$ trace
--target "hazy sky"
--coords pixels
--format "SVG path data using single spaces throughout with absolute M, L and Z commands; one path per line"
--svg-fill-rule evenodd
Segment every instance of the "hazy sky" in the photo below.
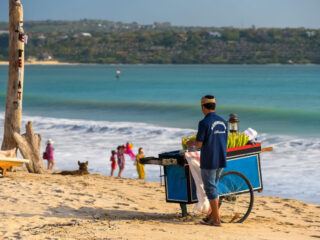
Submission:
M 174 25 L 195 26 L 218 26 L 250 27 L 253 23 L 256 27 L 295 27 L 320 28 L 320 0 L 212 0 L 21 0 L 24 7 L 24 14 L 25 20 L 45 20 L 49 19 L 60 20 L 77 20 L 85 18 L 92 19 L 102 19 L 114 21 L 121 21 L 129 23 L 135 21 L 142 24 L 150 24 L 156 21 L 162 22 L 169 21 Z M 8 4 L 9 0 L 0 0 L 0 21 L 8 21 Z

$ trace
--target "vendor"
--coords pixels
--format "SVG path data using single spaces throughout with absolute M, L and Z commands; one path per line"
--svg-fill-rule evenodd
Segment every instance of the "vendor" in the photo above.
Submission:
M 221 226 L 221 223 L 219 213 L 219 200 L 217 184 L 222 168 L 226 167 L 227 146 L 228 126 L 226 121 L 221 117 L 215 113 L 216 103 L 215 97 L 211 95 L 207 95 L 201 98 L 201 108 L 205 117 L 199 122 L 196 140 L 187 142 L 187 146 L 195 146 L 201 149 L 200 162 L 201 174 L 206 194 L 210 202 L 211 210 L 211 214 L 200 223 L 212 226 Z

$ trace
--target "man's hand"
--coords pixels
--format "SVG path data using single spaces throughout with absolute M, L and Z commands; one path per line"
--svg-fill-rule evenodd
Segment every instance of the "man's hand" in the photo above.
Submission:
M 189 146 L 196 146 L 197 148 L 201 148 L 202 146 L 202 142 L 194 140 L 191 140 L 186 143 L 188 147 Z

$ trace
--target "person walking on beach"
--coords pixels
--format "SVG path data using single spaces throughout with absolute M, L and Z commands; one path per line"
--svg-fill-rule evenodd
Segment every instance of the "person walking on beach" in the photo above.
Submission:
M 110 162 L 111 160 L 111 174 L 109 175 L 113 176 L 113 174 L 116 169 L 116 158 L 117 154 L 116 151 L 112 150 L 111 153 Z
M 143 148 L 141 146 L 138 151 L 138 154 L 136 156 L 136 166 L 138 174 L 138 178 L 141 179 L 145 179 L 145 173 L 144 166 L 145 165 L 141 164 L 140 159 L 145 157 Z
M 117 154 L 118 162 L 119 170 L 118 177 L 120 178 L 122 177 L 122 173 L 124 169 L 125 164 L 124 151 L 125 153 L 125 148 L 122 144 L 122 146 L 118 146 L 117 149 Z
M 48 161 L 47 168 L 48 170 L 52 170 L 53 169 L 55 165 L 54 156 L 54 152 L 53 143 L 55 143 L 51 140 L 53 139 L 49 139 L 47 142 L 46 150 L 46 154 L 47 160 Z
M 216 103 L 214 96 L 210 95 L 207 95 L 201 98 L 201 105 L 202 111 L 205 116 L 199 123 L 196 140 L 187 142 L 188 147 L 194 145 L 198 148 L 201 148 L 200 161 L 201 174 L 206 194 L 210 202 L 211 210 L 211 214 L 200 223 L 212 226 L 221 226 L 221 222 L 219 212 L 219 199 L 217 185 L 222 168 L 226 167 L 227 142 L 228 128 L 227 122 L 221 117 L 215 113 Z

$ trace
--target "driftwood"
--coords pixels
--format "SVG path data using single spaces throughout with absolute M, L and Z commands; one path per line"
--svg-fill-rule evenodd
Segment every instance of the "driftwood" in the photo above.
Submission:
M 28 122 L 26 125 L 26 133 L 22 135 L 21 135 L 16 132 L 14 132 L 14 138 L 16 142 L 21 154 L 25 159 L 29 159 L 30 161 L 27 165 L 26 163 L 27 168 L 30 173 L 40 173 L 40 174 L 45 172 L 45 167 L 41 156 L 40 153 L 41 135 L 39 134 L 34 134 L 32 122 Z

